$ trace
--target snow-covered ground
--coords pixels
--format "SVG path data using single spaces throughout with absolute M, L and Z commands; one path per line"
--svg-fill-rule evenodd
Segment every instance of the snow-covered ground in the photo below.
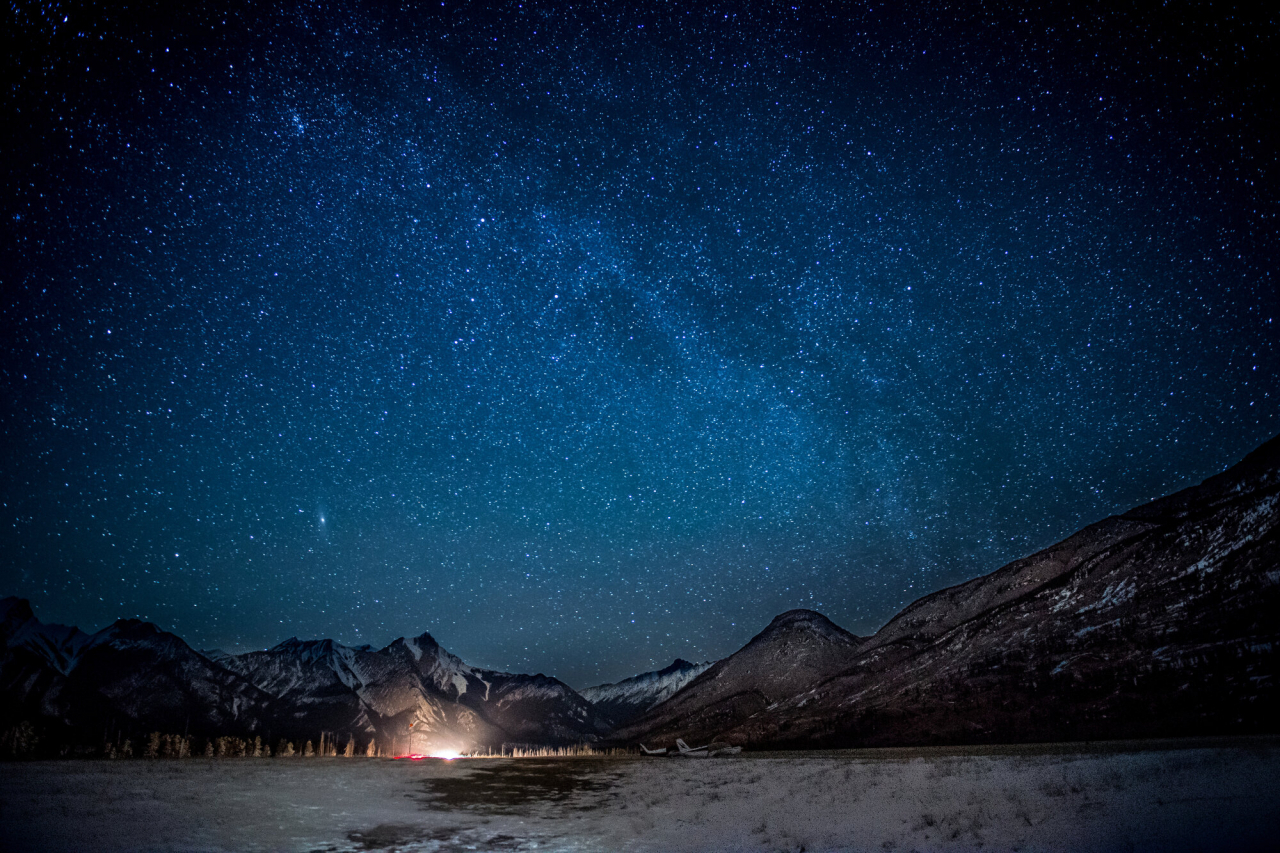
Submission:
M 562 759 L 407 761 L 344 758 L 47 762 L 0 765 L 0 849 L 19 851 L 354 851 L 566 850 L 637 851 L 908 851 L 912 850 L 1161 851 L 1280 849 L 1280 743 L 1273 739 L 1133 751 L 1030 748 L 974 751 L 883 750 L 852 753 L 753 755 L 708 759 Z

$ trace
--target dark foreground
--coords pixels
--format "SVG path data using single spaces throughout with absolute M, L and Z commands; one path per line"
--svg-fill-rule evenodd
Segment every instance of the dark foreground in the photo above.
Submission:
M 417 762 L 364 759 L 280 759 L 41 762 L 0 766 L 0 849 L 8 851 L 571 851 L 831 851 L 1024 850 L 1047 851 L 1259 851 L 1280 849 L 1280 742 L 1273 738 L 1224 743 L 1067 746 L 750 755 L 704 760 L 620 759 L 429 760 Z

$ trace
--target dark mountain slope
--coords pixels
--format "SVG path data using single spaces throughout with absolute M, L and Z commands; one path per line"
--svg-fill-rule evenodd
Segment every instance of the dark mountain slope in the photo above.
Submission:
M 764 630 L 733 655 L 712 665 L 671 697 L 613 734 L 616 739 L 644 738 L 669 741 L 686 732 L 699 739 L 731 727 L 777 702 L 848 666 L 864 641 L 834 624 L 823 615 L 810 610 L 793 610 L 777 616 Z
M 837 671 L 822 672 L 782 701 L 744 713 L 709 716 L 679 694 L 621 734 L 634 738 L 682 733 L 696 739 L 720 738 L 763 746 L 823 746 L 1018 741 L 1275 731 L 1280 714 L 1275 687 L 1280 626 L 1280 438 L 1270 441 L 1233 468 L 1197 486 L 1094 524 L 1060 543 L 984 576 L 920 599 L 864 641 Z M 735 693 L 745 695 L 754 683 L 743 679 Z
M 35 618 L 27 601 L 9 597 L 0 602 L 0 711 L 6 725 L 20 719 L 40 719 L 74 741 L 85 736 L 101 737 L 105 730 L 138 733 L 155 729 L 196 734 L 252 734 L 263 732 L 271 698 L 242 678 L 209 660 L 177 637 L 139 620 L 121 620 L 93 635 L 60 625 L 45 625 Z

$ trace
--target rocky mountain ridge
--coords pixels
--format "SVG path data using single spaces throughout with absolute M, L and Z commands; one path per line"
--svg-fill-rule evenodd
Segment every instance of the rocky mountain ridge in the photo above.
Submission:
M 316 740 L 323 732 L 331 742 L 355 741 L 362 753 L 372 740 L 382 752 L 454 752 L 519 743 L 556 745 L 597 741 L 611 726 L 587 701 L 557 678 L 475 669 L 442 648 L 429 634 L 398 639 L 381 650 L 348 647 L 329 640 L 301 641 L 294 637 L 266 650 L 233 655 L 217 651 L 197 652 L 176 636 L 139 620 L 121 620 L 94 634 L 37 621 L 27 601 L 11 597 L 0 600 L 0 729 L 23 719 L 38 721 L 58 739 L 72 741 L 122 730 L 136 737 L 150 730 L 207 736 L 225 735 Z
M 711 666 L 712 661 L 695 664 L 678 658 L 670 665 L 660 670 L 640 674 L 617 682 L 589 687 L 580 691 L 581 695 L 590 702 L 615 725 L 626 723 L 664 701 Z
M 730 664 L 757 644 L 756 658 L 784 659 L 783 645 L 763 634 L 614 735 L 617 739 L 662 742 L 675 736 L 769 747 L 857 746 L 1143 737 L 1276 731 L 1280 710 L 1276 689 L 1280 635 L 1280 442 L 1278 436 L 1225 472 L 1195 486 L 1091 525 L 1057 544 L 988 574 L 918 599 L 873 635 L 833 646 L 779 693 L 777 672 Z M 829 631 L 810 630 L 810 646 L 823 647 Z

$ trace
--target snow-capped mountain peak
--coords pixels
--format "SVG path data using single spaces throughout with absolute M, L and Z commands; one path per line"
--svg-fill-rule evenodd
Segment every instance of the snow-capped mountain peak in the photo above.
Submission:
M 617 724 L 630 720 L 667 699 L 711 666 L 711 662 L 696 664 L 677 658 L 671 665 L 660 670 L 640 674 L 615 683 L 598 685 L 581 690 L 581 695 Z
M 45 661 L 62 675 L 66 675 L 75 665 L 80 654 L 91 639 L 90 635 L 72 626 L 41 623 L 34 615 L 27 600 L 14 597 L 0 598 L 0 640 L 12 648 L 24 648 Z

